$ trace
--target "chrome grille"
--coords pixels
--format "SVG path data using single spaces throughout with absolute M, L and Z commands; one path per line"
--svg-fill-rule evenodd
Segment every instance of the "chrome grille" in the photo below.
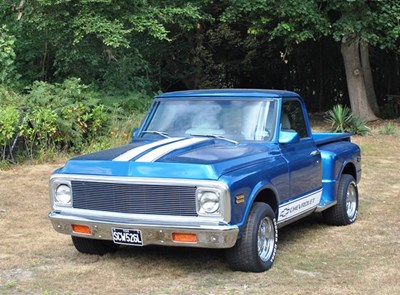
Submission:
M 147 214 L 164 215 L 187 216 L 197 216 L 195 198 L 196 187 L 190 186 L 178 186 L 158 185 L 140 184 L 118 183 L 93 182 L 89 181 L 75 181 L 71 181 L 73 196 L 73 206 L 74 208 L 133 214 Z

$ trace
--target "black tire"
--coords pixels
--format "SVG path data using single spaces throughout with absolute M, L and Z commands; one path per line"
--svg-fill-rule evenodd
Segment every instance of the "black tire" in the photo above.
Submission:
M 356 182 L 353 176 L 344 173 L 341 177 L 337 193 L 337 204 L 334 206 L 322 212 L 325 222 L 330 225 L 340 226 L 352 224 L 356 221 L 358 214 L 358 192 Z
M 271 268 L 275 258 L 278 239 L 278 232 L 275 214 L 270 206 L 264 203 L 254 203 L 247 222 L 243 230 L 243 233 L 241 237 L 236 243 L 234 247 L 226 250 L 227 262 L 233 270 L 248 272 L 262 272 Z M 263 235 L 261 235 L 263 227 L 265 231 Z
M 75 247 L 79 252 L 87 254 L 102 255 L 109 253 L 114 253 L 118 250 L 119 246 L 119 245 L 114 243 L 110 241 L 98 240 L 94 239 L 84 238 L 72 236 L 72 241 Z

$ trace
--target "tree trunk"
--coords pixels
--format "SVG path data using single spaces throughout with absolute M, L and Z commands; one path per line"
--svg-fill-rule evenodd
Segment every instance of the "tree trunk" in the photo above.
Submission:
M 182 80 L 185 85 L 187 89 L 199 89 L 201 78 L 203 71 L 203 64 L 201 56 L 201 53 L 203 45 L 203 41 L 204 37 L 200 30 L 199 23 L 195 30 L 195 34 L 189 33 L 188 36 L 188 43 L 192 47 L 188 55 L 188 66 L 187 71 L 182 78 Z
M 24 9 L 25 0 L 21 0 L 19 5 L 16 9 L 17 13 L 18 11 L 17 17 L 17 21 L 20 21 L 23 15 Z
M 361 41 L 360 44 L 360 51 L 361 61 L 364 78 L 365 85 L 366 89 L 367 99 L 373 112 L 376 114 L 380 113 L 379 112 L 379 107 L 377 102 L 376 95 L 374 87 L 372 72 L 370 63 L 369 54 L 369 45 L 366 41 Z
M 341 47 L 341 51 L 345 67 L 346 77 L 349 96 L 352 112 L 359 117 L 368 121 L 376 120 L 377 118 L 372 110 L 368 101 L 364 78 L 362 68 L 360 56 L 360 41 L 357 36 L 349 35 L 342 38 Z

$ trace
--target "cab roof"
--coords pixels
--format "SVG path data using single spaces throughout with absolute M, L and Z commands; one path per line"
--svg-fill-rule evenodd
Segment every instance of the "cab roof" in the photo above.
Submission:
M 157 96 L 156 95 L 156 99 L 168 99 L 191 98 L 250 98 L 271 98 L 296 97 L 300 97 L 297 93 L 289 91 L 283 90 L 274 90 L 252 89 L 208 89 L 206 90 L 191 90 L 170 92 L 164 93 Z

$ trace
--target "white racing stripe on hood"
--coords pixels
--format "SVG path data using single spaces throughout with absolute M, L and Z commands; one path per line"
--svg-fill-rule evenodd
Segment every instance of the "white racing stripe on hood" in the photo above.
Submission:
M 162 146 L 144 155 L 136 160 L 136 162 L 154 162 L 160 158 L 175 150 L 191 146 L 191 145 L 199 143 L 205 141 L 209 140 L 209 138 L 191 138 L 163 146 Z
M 141 145 L 143 146 L 136 147 L 124 153 L 113 159 L 113 161 L 128 161 L 152 148 L 165 144 L 166 144 L 177 141 L 183 139 L 181 138 L 168 138 L 163 140 L 154 142 L 149 144 Z

